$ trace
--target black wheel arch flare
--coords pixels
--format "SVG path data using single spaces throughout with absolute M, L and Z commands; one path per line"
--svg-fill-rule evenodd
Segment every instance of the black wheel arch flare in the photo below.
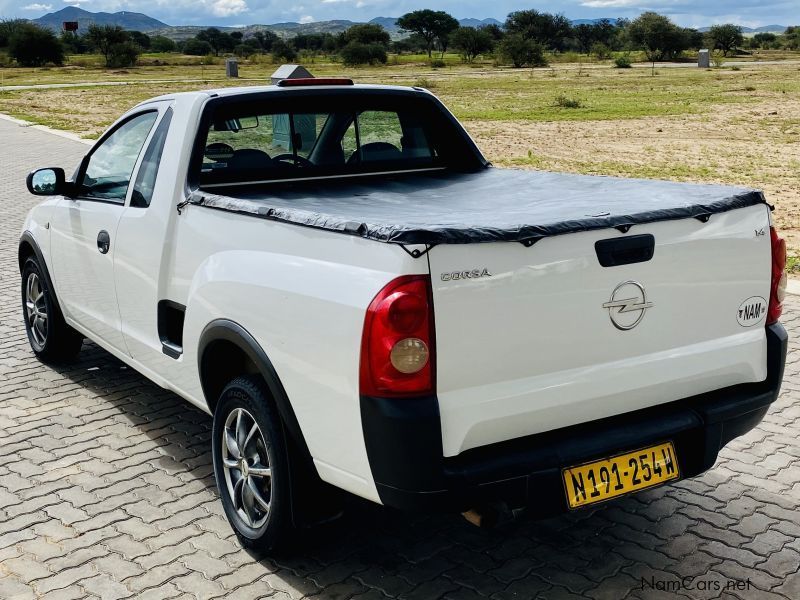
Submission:
M 310 459 L 310 453 L 298 421 L 285 390 L 273 365 L 266 353 L 256 340 L 244 327 L 229 319 L 216 319 L 208 324 L 201 333 L 198 346 L 198 369 L 201 379 L 201 383 L 206 400 L 212 412 L 214 399 L 208 388 L 208 378 L 203 375 L 214 366 L 208 364 L 209 356 L 208 349 L 216 342 L 223 341 L 234 345 L 243 352 L 256 367 L 263 378 L 273 399 L 286 431 L 306 459 Z

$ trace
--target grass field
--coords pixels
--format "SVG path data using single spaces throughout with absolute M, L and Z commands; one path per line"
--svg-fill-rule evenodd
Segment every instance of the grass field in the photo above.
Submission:
M 421 57 L 406 57 L 386 67 L 353 69 L 330 63 L 307 64 L 316 75 L 346 75 L 362 82 L 426 86 L 441 97 L 466 126 L 487 156 L 497 165 L 586 173 L 738 184 L 762 188 L 776 207 L 776 221 L 788 233 L 792 254 L 800 255 L 800 56 L 766 55 L 754 58 L 785 61 L 779 64 L 760 64 L 754 60 L 733 69 L 657 68 L 655 77 L 645 68 L 620 70 L 582 58 L 580 63 L 557 63 L 551 69 L 521 70 L 494 67 L 490 64 L 461 65 L 455 57 L 448 57 L 448 67 L 432 70 Z M 261 85 L 276 66 L 266 61 L 240 65 L 240 81 L 223 79 L 223 64 L 199 65 L 196 57 L 187 57 L 167 66 L 151 64 L 161 58 L 148 55 L 143 66 L 122 70 L 104 70 L 88 58 L 85 66 L 48 69 L 0 69 L 0 79 L 6 85 L 105 82 L 126 82 L 121 86 L 23 90 L 0 92 L 0 112 L 94 138 L 125 110 L 140 101 L 161 93 L 233 85 Z

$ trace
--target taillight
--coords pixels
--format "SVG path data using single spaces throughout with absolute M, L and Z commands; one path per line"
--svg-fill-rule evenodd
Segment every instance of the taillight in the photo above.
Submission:
M 360 364 L 360 393 L 365 396 L 382 397 L 415 396 L 434 393 L 434 333 L 431 286 L 429 276 L 412 275 L 397 278 L 385 286 L 372 301 L 367 311 L 363 331 Z
M 767 317 L 767 324 L 772 324 L 778 321 L 782 313 L 782 305 L 785 295 L 787 283 L 787 277 L 785 269 L 787 257 L 785 240 L 781 238 L 774 227 L 770 227 L 772 257 L 771 288 L 768 312 Z

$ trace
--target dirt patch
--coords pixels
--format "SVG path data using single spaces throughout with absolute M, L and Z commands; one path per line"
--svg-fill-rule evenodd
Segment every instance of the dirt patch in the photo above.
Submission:
M 763 189 L 770 203 L 776 205 L 775 220 L 788 238 L 791 252 L 800 256 L 800 98 L 782 98 L 744 105 L 723 105 L 701 114 L 670 117 L 653 117 L 615 121 L 559 122 L 503 121 L 469 121 L 466 126 L 484 152 L 496 165 L 584 173 L 732 184 Z

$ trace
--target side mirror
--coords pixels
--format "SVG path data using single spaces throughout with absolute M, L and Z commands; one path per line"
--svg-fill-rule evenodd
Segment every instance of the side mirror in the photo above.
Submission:
M 29 192 L 34 195 L 41 196 L 45 196 L 64 195 L 67 191 L 65 172 L 62 168 L 55 167 L 53 168 L 45 168 L 32 171 L 27 177 L 26 182 Z

